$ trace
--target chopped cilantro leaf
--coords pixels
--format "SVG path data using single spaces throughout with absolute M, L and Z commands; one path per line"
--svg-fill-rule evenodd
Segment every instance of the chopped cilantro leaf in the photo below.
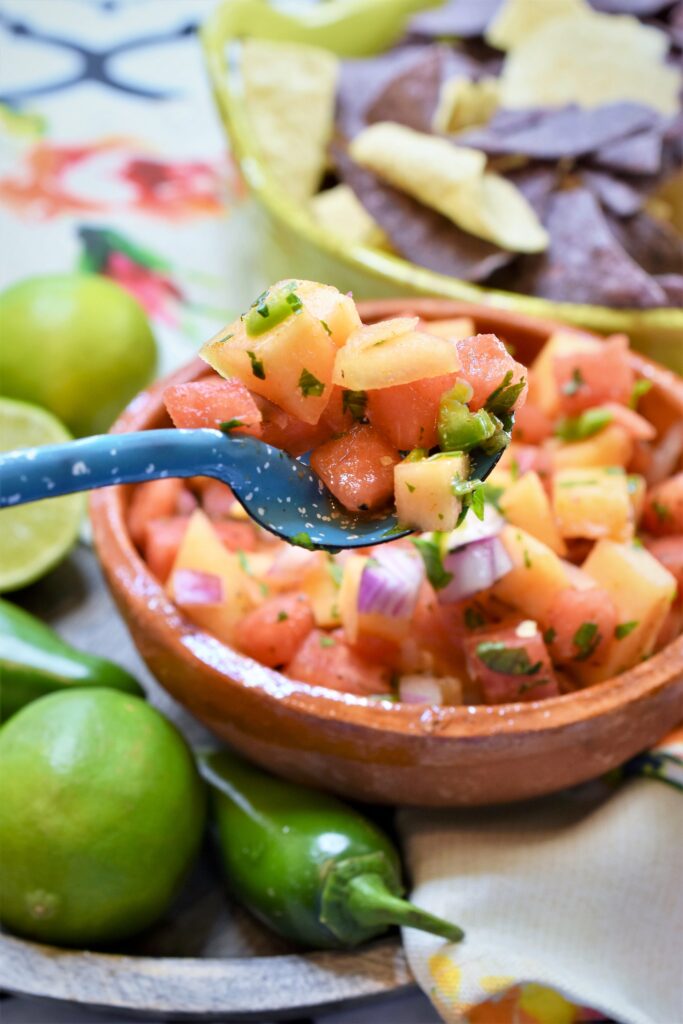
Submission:
M 561 389 L 562 393 L 568 396 L 574 395 L 586 384 L 580 369 L 577 367 L 572 370 L 572 375 L 569 381 L 565 382 Z
M 499 511 L 501 511 L 499 503 L 500 498 L 504 492 L 504 488 L 487 482 L 483 486 L 484 501 L 492 505 Z
M 598 408 L 590 408 L 575 417 L 565 417 L 560 419 L 555 426 L 555 435 L 561 439 L 569 442 L 587 439 L 605 428 L 613 419 L 612 413 L 608 409 Z
M 215 344 L 221 344 L 226 342 L 232 338 L 234 337 L 234 333 L 229 333 L 216 340 Z
M 278 612 L 277 617 L 277 622 L 280 622 L 285 621 L 289 619 L 288 613 L 283 610 L 282 610 Z
M 544 631 L 543 635 L 543 639 L 546 645 L 551 645 L 556 638 L 557 634 L 555 628 L 550 627 Z
M 361 421 L 365 416 L 367 400 L 367 394 L 363 391 L 344 390 L 342 396 L 342 410 L 345 414 L 349 410 L 354 420 Z
M 329 558 L 326 564 L 327 570 L 332 580 L 337 586 L 341 586 L 343 575 L 343 567 L 331 558 Z
M 230 433 L 234 429 L 244 426 L 244 424 L 239 419 L 233 418 L 228 421 L 224 421 L 219 424 L 219 428 L 222 432 L 226 433 Z
M 581 661 L 586 660 L 592 655 L 603 638 L 598 632 L 598 624 L 591 622 L 584 622 L 576 631 L 573 637 L 573 643 L 580 653 L 575 656 L 575 660 Z
M 325 320 L 321 319 L 320 318 L 320 322 L 322 326 L 328 335 L 331 336 L 332 334 L 331 330 L 329 326 Z
M 628 636 L 639 624 L 638 620 L 631 620 L 626 622 L 618 624 L 615 628 L 614 634 L 616 639 L 620 640 Z
M 406 486 L 408 490 L 410 493 L 414 493 L 416 489 L 415 485 L 413 485 L 410 483 L 406 481 Z
M 319 380 L 305 368 L 303 368 L 299 378 L 298 385 L 304 397 L 308 397 L 312 395 L 318 397 L 323 394 L 325 387 L 324 383 Z
M 321 635 L 319 641 L 320 647 L 327 648 L 335 646 L 335 640 L 332 636 L 326 635 Z
M 478 644 L 476 648 L 476 654 L 485 665 L 494 672 L 507 675 L 524 676 L 536 675 L 542 667 L 542 661 L 531 663 L 526 647 L 508 647 L 502 642 L 485 641 Z
M 315 546 L 308 533 L 303 531 L 291 537 L 291 543 L 298 546 L 312 550 L 313 550 Z
M 526 385 L 526 380 L 523 376 L 516 384 L 512 384 L 513 373 L 510 369 L 506 373 L 501 383 L 487 398 L 484 406 L 487 410 L 496 414 L 507 413 L 514 405 Z
M 664 522 L 672 516 L 667 506 L 654 499 L 652 506 L 654 512 L 660 522 Z
M 236 552 L 239 564 L 242 571 L 248 575 L 252 575 L 252 570 L 246 555 L 244 551 L 240 549 Z
M 285 296 L 285 300 L 295 313 L 300 311 L 303 307 L 303 303 L 295 291 L 291 291 Z
M 484 519 L 485 493 L 484 486 L 479 478 L 465 480 L 455 477 L 451 485 L 451 490 L 454 495 L 462 500 L 462 508 L 456 526 L 462 522 L 470 508 L 479 520 Z
M 642 396 L 649 392 L 653 385 L 652 381 L 642 378 L 635 381 L 632 390 L 629 402 L 630 409 L 636 409 L 639 401 Z
M 463 620 L 467 629 L 475 629 L 486 624 L 486 620 L 479 610 L 469 605 L 464 611 Z
M 425 538 L 415 538 L 412 542 L 422 557 L 429 581 L 435 589 L 442 589 L 452 581 L 453 574 L 444 569 L 440 545 L 436 540 Z
M 247 350 L 247 354 L 250 360 L 252 372 L 255 377 L 259 379 L 265 380 L 266 375 L 264 370 L 263 363 L 252 350 Z

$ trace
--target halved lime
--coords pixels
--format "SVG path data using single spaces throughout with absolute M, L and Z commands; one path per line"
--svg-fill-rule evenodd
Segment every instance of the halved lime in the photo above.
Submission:
M 0 510 L 0 593 L 17 589 L 37 580 L 62 560 L 76 541 L 85 506 L 84 494 L 75 494 Z M 50 413 L 37 406 L 3 397 L 0 401 L 0 450 L 4 451 L 27 447 L 34 447 L 68 441 L 72 437 L 63 424 Z

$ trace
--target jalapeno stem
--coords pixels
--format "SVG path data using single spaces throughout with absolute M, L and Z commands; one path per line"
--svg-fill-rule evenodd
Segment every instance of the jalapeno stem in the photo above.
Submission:
M 465 934 L 461 928 L 430 913 L 391 893 L 382 877 L 378 874 L 362 874 L 354 877 L 348 883 L 347 890 L 348 910 L 359 925 L 372 926 L 384 924 L 416 928 L 455 942 L 461 941 Z

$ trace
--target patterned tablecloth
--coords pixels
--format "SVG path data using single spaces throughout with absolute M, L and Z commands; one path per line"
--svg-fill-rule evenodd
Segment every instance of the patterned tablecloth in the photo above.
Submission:
M 246 232 L 241 231 L 240 187 L 211 99 L 196 37 L 197 27 L 213 6 L 212 0 L 0 0 L 0 289 L 28 275 L 88 268 L 116 279 L 138 297 L 151 319 L 160 347 L 160 373 L 190 358 L 201 342 L 246 304 L 264 285 Z M 324 1016 L 332 1024 L 426 1024 L 440 1020 L 428 1000 L 418 993 Z M 69 1005 L 6 996 L 0 1004 L 2 1024 L 96 1024 L 113 1018 Z

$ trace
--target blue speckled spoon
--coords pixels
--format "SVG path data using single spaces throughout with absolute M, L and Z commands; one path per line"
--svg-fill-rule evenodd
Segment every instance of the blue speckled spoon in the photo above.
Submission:
M 211 476 L 228 484 L 251 517 L 268 530 L 293 543 L 308 547 L 332 550 L 384 543 L 412 532 L 399 527 L 393 514 L 353 515 L 342 509 L 302 458 L 297 459 L 252 437 L 229 435 L 210 429 L 164 429 L 158 430 L 96 436 L 62 444 L 8 452 L 0 454 L 0 509 L 79 491 L 168 477 Z M 476 453 L 471 462 L 471 476 L 484 480 L 500 458 L 501 452 L 491 456 Z

